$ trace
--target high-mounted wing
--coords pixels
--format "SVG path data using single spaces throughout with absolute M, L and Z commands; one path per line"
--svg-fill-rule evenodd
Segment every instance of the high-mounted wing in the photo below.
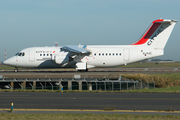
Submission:
M 82 45 L 77 46 L 73 45 L 66 45 L 68 46 L 63 46 L 62 49 L 65 50 L 70 51 L 76 53 L 89 53 L 91 52 L 85 49 L 87 46 L 86 45 L 82 46 Z

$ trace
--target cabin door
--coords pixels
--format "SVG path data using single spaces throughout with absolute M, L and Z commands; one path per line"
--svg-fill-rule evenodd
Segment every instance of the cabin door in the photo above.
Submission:
M 129 61 L 130 57 L 130 50 L 126 48 L 123 50 L 123 57 L 124 61 Z
M 36 50 L 32 49 L 31 48 L 29 56 L 30 54 L 29 59 L 32 63 L 35 59 L 35 51 Z

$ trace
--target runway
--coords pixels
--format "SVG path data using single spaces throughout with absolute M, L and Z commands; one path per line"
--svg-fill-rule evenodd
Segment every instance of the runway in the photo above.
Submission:
M 87 71 L 90 72 L 180 72 L 180 68 L 178 67 L 157 67 L 143 68 L 137 67 L 133 68 L 132 66 L 132 68 L 120 67 L 115 67 L 111 68 L 92 68 Z M 64 69 L 58 68 L 60 69 L 20 69 L 17 71 L 22 72 L 60 72 L 58 73 L 64 72 L 62 73 L 67 72 L 79 72 L 75 69 Z M 14 70 L 12 69 L 1 69 L 0 72 L 14 72 Z
M 170 73 L 175 73 L 180 72 L 180 68 L 170 67 L 168 68 L 95 68 L 91 69 L 87 72 L 81 72 L 77 71 L 74 69 L 57 69 L 59 70 L 50 69 L 52 70 L 46 69 L 41 70 L 37 69 L 31 69 L 27 70 L 23 69 L 19 70 L 20 71 L 16 73 L 11 70 L 0 70 L 0 75 L 5 79 L 9 79 L 14 78 L 21 79 L 28 78 L 26 79 L 35 78 L 45 78 L 43 79 L 50 78 L 74 78 L 74 75 L 81 75 L 81 78 L 101 78 L 118 79 L 120 74 L 134 74 L 138 73 L 149 74 L 159 73 L 157 74 Z
M 89 109 L 90 110 L 144 110 L 165 111 L 180 111 L 180 94 L 168 93 L 61 93 L 57 92 L 59 93 L 28 92 L 0 92 L 0 107 L 1 109 L 10 108 L 11 103 L 14 103 L 14 109 L 69 109 L 73 110 L 74 109 L 85 110 Z

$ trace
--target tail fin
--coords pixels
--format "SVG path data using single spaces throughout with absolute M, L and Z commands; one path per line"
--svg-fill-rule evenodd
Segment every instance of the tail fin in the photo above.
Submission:
M 141 45 L 150 47 L 156 49 L 164 49 L 165 46 L 172 31 L 177 21 L 175 20 L 158 19 L 158 20 L 153 21 L 149 28 L 147 30 L 140 39 L 140 40 L 133 44 L 131 45 Z

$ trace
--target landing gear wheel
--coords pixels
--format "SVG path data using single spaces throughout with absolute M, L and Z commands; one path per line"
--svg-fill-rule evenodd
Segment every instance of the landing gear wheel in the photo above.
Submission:
M 80 72 L 88 72 L 88 69 L 84 69 L 86 70 L 77 70 Z
M 18 69 L 14 69 L 14 72 L 18 72 Z

